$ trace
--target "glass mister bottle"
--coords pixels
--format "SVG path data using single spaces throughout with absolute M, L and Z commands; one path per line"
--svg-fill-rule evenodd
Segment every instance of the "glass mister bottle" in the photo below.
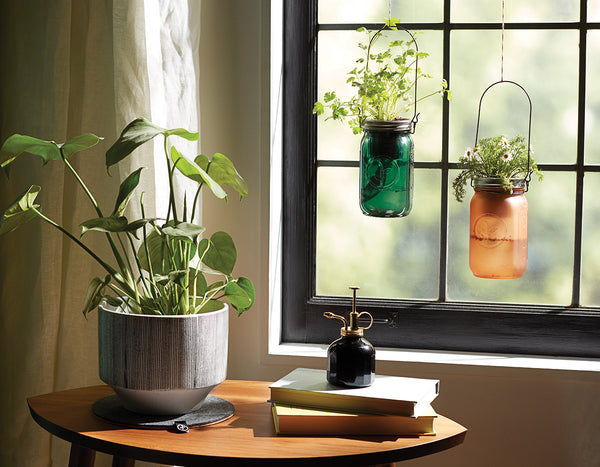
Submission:
M 341 330 L 341 337 L 329 345 L 327 356 L 327 380 L 333 385 L 354 388 L 371 386 L 375 377 L 375 348 L 363 337 L 365 329 L 370 328 L 373 322 L 373 317 L 367 312 L 357 313 L 356 308 L 356 293 L 359 287 L 350 287 L 353 291 L 352 309 L 349 324 L 344 317 L 328 312 L 324 313 L 324 317 L 341 320 L 344 324 Z M 368 327 L 364 328 L 359 327 L 358 320 L 361 315 L 367 315 L 372 319 Z

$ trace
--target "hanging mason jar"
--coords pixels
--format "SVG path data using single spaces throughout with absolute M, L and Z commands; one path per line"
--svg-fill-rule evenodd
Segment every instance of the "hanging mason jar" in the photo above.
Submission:
M 521 277 L 525 271 L 527 264 L 528 219 L 528 204 L 525 196 L 526 186 L 526 179 L 511 179 L 513 186 L 512 191 L 503 187 L 500 178 L 474 178 L 473 184 L 475 192 L 470 205 L 470 225 L 469 264 L 472 272 L 475 276 L 483 278 L 505 279 Z
M 363 126 L 363 135 L 360 152 L 360 208 L 365 215 L 377 217 L 403 217 L 409 214 L 412 206 L 414 175 L 414 148 L 412 139 L 410 135 L 413 129 L 413 121 L 406 119 L 389 121 L 375 120 L 366 120 Z

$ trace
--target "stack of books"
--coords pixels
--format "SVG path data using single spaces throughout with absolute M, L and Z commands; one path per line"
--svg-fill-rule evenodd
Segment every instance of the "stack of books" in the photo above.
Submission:
M 298 368 L 270 386 L 270 399 L 275 429 L 278 434 L 317 435 L 434 435 L 434 421 L 437 415 L 430 403 L 439 395 L 439 380 L 378 375 L 371 386 L 363 388 L 341 388 L 328 383 L 325 370 Z

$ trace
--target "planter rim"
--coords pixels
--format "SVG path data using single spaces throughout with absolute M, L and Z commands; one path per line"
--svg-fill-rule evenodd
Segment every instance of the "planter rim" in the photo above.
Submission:
M 171 315 L 145 314 L 131 313 L 123 311 L 122 308 L 123 304 L 116 307 L 110 305 L 103 300 L 98 306 L 98 308 L 104 311 L 121 315 L 125 315 L 133 317 L 142 318 L 158 318 L 181 319 L 190 319 L 194 317 L 203 316 L 207 316 L 220 313 L 227 311 L 229 307 L 227 303 L 222 302 L 223 307 L 217 310 L 206 312 L 182 315 Z

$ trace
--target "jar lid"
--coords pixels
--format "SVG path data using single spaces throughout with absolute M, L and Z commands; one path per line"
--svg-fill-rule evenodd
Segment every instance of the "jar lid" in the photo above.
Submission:
M 502 182 L 502 179 L 498 177 L 475 177 L 472 179 L 474 188 L 481 188 L 488 189 L 501 190 L 506 191 L 506 189 Z M 510 181 L 513 190 L 525 190 L 527 181 L 523 178 L 511 178 Z
M 374 131 L 389 131 L 400 132 L 411 131 L 412 127 L 412 122 L 410 119 L 402 118 L 403 119 L 391 120 L 381 120 L 367 119 L 363 124 L 363 130 Z

